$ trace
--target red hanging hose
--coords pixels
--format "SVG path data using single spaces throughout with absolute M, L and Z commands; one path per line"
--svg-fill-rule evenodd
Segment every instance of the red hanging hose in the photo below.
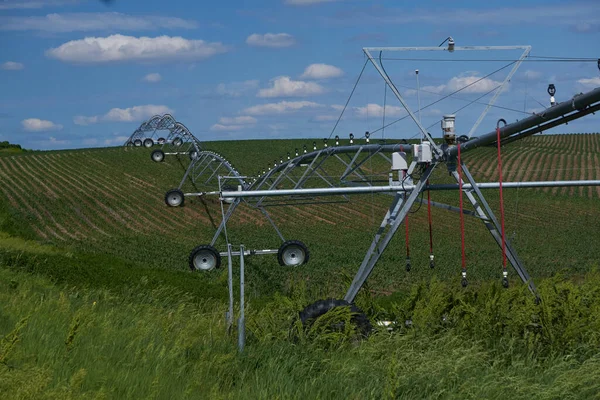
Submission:
M 427 192 L 428 212 L 429 235 L 430 259 L 430 268 L 434 268 L 435 266 L 434 262 L 433 247 L 432 225 L 431 204 L 431 200 L 430 191 L 428 188 Z M 427 184 L 429 187 L 429 180 L 427 180 Z
M 464 222 L 463 205 L 462 175 L 461 152 L 461 146 L 458 142 L 457 169 L 458 174 L 459 194 L 460 220 L 461 242 L 461 248 L 462 270 L 462 286 L 465 287 L 467 286 L 466 273 L 466 267 L 465 244 Z
M 409 216 L 407 212 L 405 219 L 405 231 L 406 253 L 406 271 L 410 271 L 411 267 L 410 258 L 409 237 Z M 403 172 L 403 179 L 406 179 L 407 172 L 405 169 Z M 405 198 L 407 197 L 405 193 Z
M 506 126 L 506 120 L 500 119 L 497 124 L 496 132 L 497 136 L 497 153 L 498 163 L 499 183 L 500 205 L 501 230 L 502 248 L 502 252 L 503 280 L 503 284 L 506 288 L 508 285 L 506 263 L 506 252 L 505 229 L 505 216 L 503 200 L 503 182 L 502 169 L 501 146 L 500 123 L 503 122 Z

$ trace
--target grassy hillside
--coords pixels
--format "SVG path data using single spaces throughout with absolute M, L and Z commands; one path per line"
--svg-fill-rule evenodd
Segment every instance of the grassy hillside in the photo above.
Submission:
M 217 199 L 187 199 L 184 208 L 168 208 L 164 202 L 165 191 L 178 185 L 189 160 L 169 158 L 162 164 L 153 163 L 146 148 L 108 148 L 0 155 L 0 398 L 459 398 L 591 398 L 600 392 L 598 371 L 600 336 L 600 278 L 597 270 L 600 258 L 600 188 L 519 189 L 505 192 L 507 232 L 541 292 L 542 305 L 533 304 L 533 298 L 511 272 L 511 289 L 500 289 L 501 253 L 479 221 L 467 218 L 467 255 L 470 287 L 460 288 L 460 243 L 458 215 L 439 209 L 433 209 L 436 270 L 428 269 L 429 238 L 425 206 L 410 216 L 412 272 L 404 271 L 404 230 L 395 237 L 356 302 L 374 319 L 398 320 L 393 333 L 381 330 L 359 346 L 351 332 L 302 331 L 294 319 L 300 309 L 319 298 L 343 296 L 390 201 L 390 196 L 357 196 L 344 203 L 268 208 L 287 238 L 303 240 L 312 252 L 309 264 L 293 269 L 280 267 L 273 255 L 247 258 L 248 346 L 244 355 L 236 355 L 235 337 L 225 335 L 226 277 L 223 269 L 205 273 L 191 273 L 186 262 L 192 247 L 210 242 L 221 213 Z M 505 146 L 504 177 L 508 180 L 600 179 L 600 135 L 556 135 L 533 137 Z M 296 148 L 312 147 L 312 141 L 208 142 L 205 146 L 226 156 L 242 173 L 251 174 Z M 237 210 L 227 227 L 230 240 L 253 248 L 277 248 L 280 241 L 258 211 L 246 206 Z M 495 148 L 482 148 L 467 154 L 466 162 L 479 181 L 496 181 Z M 372 174 L 385 176 L 389 167 L 381 159 L 366 166 Z M 435 192 L 432 200 L 457 204 L 458 194 Z M 449 181 L 442 169 L 433 176 L 432 183 Z M 491 206 L 498 211 L 497 192 L 487 191 Z

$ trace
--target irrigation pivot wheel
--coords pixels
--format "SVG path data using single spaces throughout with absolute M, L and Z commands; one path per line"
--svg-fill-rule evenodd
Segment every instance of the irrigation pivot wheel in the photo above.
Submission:
M 146 138 L 143 142 L 144 147 L 149 148 L 151 148 L 154 144 L 154 143 L 153 139 L 149 138 Z
M 151 157 L 152 161 L 156 162 L 160 162 L 164 161 L 164 156 L 165 158 L 164 152 L 161 150 L 155 150 L 151 153 Z
M 132 147 L 133 145 L 133 143 L 130 139 L 126 144 L 127 147 Z
M 159 145 L 163 145 L 166 141 L 166 139 L 162 137 L 161 137 L 157 139 L 157 142 Z
M 320 300 L 304 308 L 304 310 L 299 313 L 300 320 L 305 328 L 309 327 L 320 317 L 337 307 L 350 307 L 350 311 L 352 315 L 351 321 L 356 327 L 356 332 L 363 337 L 368 337 L 372 330 L 372 326 L 368 318 L 361 309 L 354 304 L 348 303 L 347 301 L 330 298 L 325 300 Z M 341 321 L 328 327 L 333 331 L 344 331 L 344 322 Z
M 220 267 L 221 263 L 221 259 L 220 254 L 215 248 L 209 245 L 202 245 L 193 249 L 189 257 L 189 266 L 192 271 L 209 271 Z
M 189 157 L 191 161 L 195 160 L 198 156 L 198 151 L 194 149 L 193 149 L 189 151 Z
M 142 146 L 142 142 L 141 139 L 135 139 L 133 143 L 135 147 L 140 147 Z
M 306 245 L 300 241 L 294 240 L 290 240 L 283 243 L 280 247 L 277 254 L 278 261 L 281 266 L 297 266 L 305 264 L 309 261 L 309 251 Z
M 181 138 L 177 137 L 173 139 L 172 144 L 177 147 L 181 146 L 183 144 L 183 140 Z
M 184 202 L 184 195 L 182 191 L 178 189 L 171 189 L 166 193 L 165 198 L 165 202 L 168 206 L 175 207 L 183 206 Z

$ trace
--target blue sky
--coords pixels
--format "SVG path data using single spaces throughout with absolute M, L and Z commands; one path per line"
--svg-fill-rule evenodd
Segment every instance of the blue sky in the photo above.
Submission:
M 583 57 L 592 59 L 600 56 L 600 8 L 597 1 L 427 1 L 415 2 L 352 0 L 187 1 L 179 0 L 114 1 L 107 3 L 97 0 L 0 0 L 0 141 L 7 140 L 36 150 L 120 145 L 142 122 L 155 114 L 170 112 L 201 140 L 224 140 L 253 138 L 328 137 L 365 61 L 362 47 L 403 46 L 436 46 L 451 35 L 458 45 L 532 45 L 531 56 Z M 415 69 L 419 69 L 422 107 L 506 65 L 521 55 L 519 50 L 486 52 L 425 52 L 384 53 L 384 66 L 413 110 L 417 109 Z M 528 61 L 523 63 L 501 96 L 492 110 L 474 135 L 492 131 L 498 118 L 514 121 L 548 106 L 547 85 L 553 82 L 557 88 L 557 100 L 562 101 L 577 93 L 600 86 L 600 72 L 595 62 L 550 62 Z M 334 135 L 374 131 L 382 126 L 384 104 L 387 123 L 406 114 L 388 90 L 386 98 L 383 81 L 372 65 L 368 65 Z M 420 115 L 434 136 L 440 136 L 438 121 L 443 114 L 455 111 L 494 88 L 507 76 L 510 66 L 482 80 L 453 97 L 428 107 Z M 467 133 L 494 92 L 457 114 L 457 131 Z M 600 132 L 600 117 L 596 114 L 557 128 L 553 132 Z M 374 134 L 378 137 L 410 138 L 418 134 L 414 124 L 407 119 Z M 388 58 L 434 58 L 420 61 L 392 60 Z

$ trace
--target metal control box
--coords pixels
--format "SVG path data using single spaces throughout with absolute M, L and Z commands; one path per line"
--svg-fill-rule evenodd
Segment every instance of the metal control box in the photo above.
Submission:
M 424 141 L 420 144 L 413 145 L 413 152 L 414 160 L 418 163 L 430 163 L 432 160 L 432 154 L 431 145 L 429 141 Z
M 406 153 L 402 152 L 395 152 L 393 153 L 392 154 L 392 171 L 408 170 L 408 165 Z

